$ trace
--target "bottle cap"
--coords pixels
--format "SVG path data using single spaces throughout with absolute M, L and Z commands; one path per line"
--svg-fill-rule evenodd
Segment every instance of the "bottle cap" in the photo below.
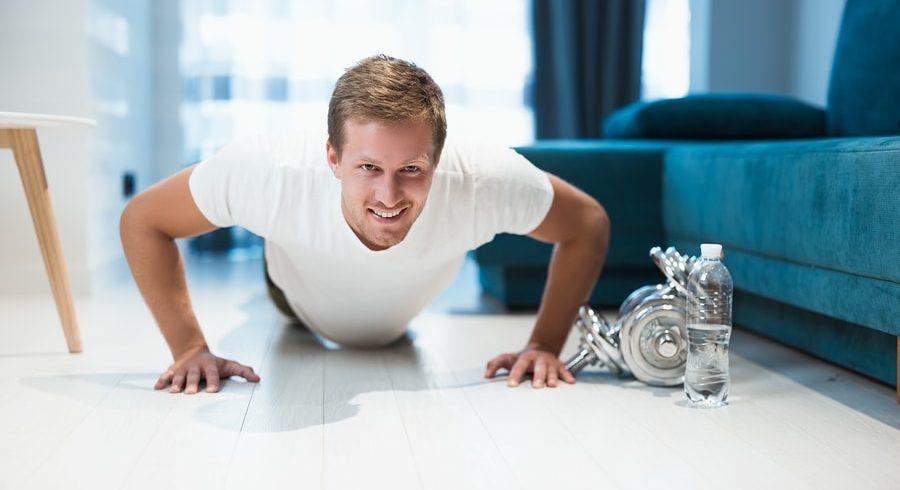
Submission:
M 701 245 L 701 256 L 705 258 L 718 259 L 722 258 L 722 244 L 715 244 L 705 243 Z

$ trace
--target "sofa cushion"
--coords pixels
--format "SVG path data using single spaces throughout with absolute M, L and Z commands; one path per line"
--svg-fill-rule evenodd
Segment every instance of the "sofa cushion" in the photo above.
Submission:
M 827 100 L 827 121 L 829 134 L 835 136 L 872 135 L 900 135 L 900 27 L 900 2 L 893 0 L 848 0 L 845 5 L 833 61 Z
M 663 220 L 667 234 L 672 236 L 714 238 L 759 254 L 900 283 L 900 157 L 900 137 L 842 138 L 784 142 L 683 146 L 674 148 L 667 154 L 664 170 Z
M 603 133 L 605 138 L 717 139 L 774 139 L 816 137 L 825 136 L 825 113 L 822 109 L 788 97 L 766 94 L 720 94 L 693 94 L 682 98 L 635 102 L 615 112 L 607 118 L 603 125 Z

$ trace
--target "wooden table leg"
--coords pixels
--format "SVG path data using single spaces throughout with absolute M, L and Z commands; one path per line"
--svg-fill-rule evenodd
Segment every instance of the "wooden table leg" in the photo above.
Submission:
M 35 129 L 21 129 L 9 128 L 0 130 L 0 143 L 11 148 L 19 171 L 43 258 L 47 274 L 70 354 L 82 351 L 81 340 L 65 261 L 60 242 Z

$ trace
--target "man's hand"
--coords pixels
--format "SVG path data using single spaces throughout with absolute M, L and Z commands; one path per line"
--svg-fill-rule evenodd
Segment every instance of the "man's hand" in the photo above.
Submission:
M 170 394 L 179 392 L 186 383 L 185 393 L 193 394 L 198 391 L 201 377 L 206 379 L 207 385 L 206 392 L 218 392 L 220 378 L 228 378 L 235 375 L 240 376 L 251 382 L 258 382 L 261 378 L 254 373 L 252 368 L 233 361 L 215 356 L 205 346 L 192 349 L 180 355 L 178 359 L 163 373 L 155 384 L 154 389 L 161 389 L 165 387 L 171 382 Z
M 509 370 L 508 386 L 513 387 L 518 386 L 520 378 L 526 373 L 533 373 L 532 385 L 535 389 L 543 387 L 546 379 L 547 386 L 556 387 L 557 381 L 561 377 L 570 384 L 576 383 L 574 377 L 556 355 L 551 352 L 531 347 L 527 347 L 519 352 L 501 354 L 487 363 L 487 369 L 485 373 L 485 378 L 492 378 L 498 369 L 504 368 Z

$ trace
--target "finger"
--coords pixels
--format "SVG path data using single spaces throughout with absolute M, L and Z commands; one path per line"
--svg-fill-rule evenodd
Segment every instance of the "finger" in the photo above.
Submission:
M 569 371 L 565 364 L 560 364 L 558 368 L 556 369 L 559 373 L 559 375 L 562 379 L 566 380 L 567 383 L 571 384 L 575 384 L 575 375 L 572 374 L 572 371 Z
M 515 354 L 503 354 L 488 362 L 485 374 L 485 378 L 492 378 L 499 369 L 509 369 L 515 358 Z
M 187 384 L 185 390 L 185 394 L 193 394 L 197 392 L 200 379 L 200 369 L 196 366 L 192 366 L 188 369 L 187 380 Z
M 546 378 L 546 362 L 544 357 L 538 357 L 536 361 L 535 360 L 534 374 L 532 378 L 532 388 L 542 388 L 544 385 L 544 381 Z
M 220 381 L 217 367 L 214 364 L 204 367 L 204 374 L 206 381 L 207 386 L 205 391 L 212 393 L 218 391 Z
M 548 365 L 547 374 L 547 386 L 553 388 L 557 387 L 558 378 L 557 369 L 551 369 Z
M 518 386 L 520 379 L 527 371 L 530 367 L 531 363 L 530 358 L 523 354 L 519 356 L 517 360 L 510 371 L 507 385 L 513 387 Z
M 251 382 L 256 382 L 260 381 L 260 377 L 255 373 L 252 367 L 246 366 L 242 366 L 241 375 L 243 377 L 247 380 Z
M 565 365 L 560 365 L 558 369 L 563 379 L 571 384 L 575 384 L 575 380 L 574 376 L 571 371 L 567 369 Z
M 159 378 L 153 388 L 157 390 L 163 388 L 170 383 L 175 374 L 173 370 L 170 369 L 163 373 Z
M 253 368 L 241 364 L 234 361 L 227 361 L 224 371 L 225 377 L 235 376 L 240 376 L 251 382 L 256 382 L 260 380 L 259 376 L 254 373 Z
M 171 387 L 169 392 L 176 393 L 180 391 L 184 382 L 185 378 L 186 371 L 182 369 L 177 371 L 173 378 Z
M 502 356 L 499 356 L 487 362 L 486 366 L 486 370 L 484 374 L 484 378 L 491 378 L 494 374 L 499 368 L 502 360 Z

